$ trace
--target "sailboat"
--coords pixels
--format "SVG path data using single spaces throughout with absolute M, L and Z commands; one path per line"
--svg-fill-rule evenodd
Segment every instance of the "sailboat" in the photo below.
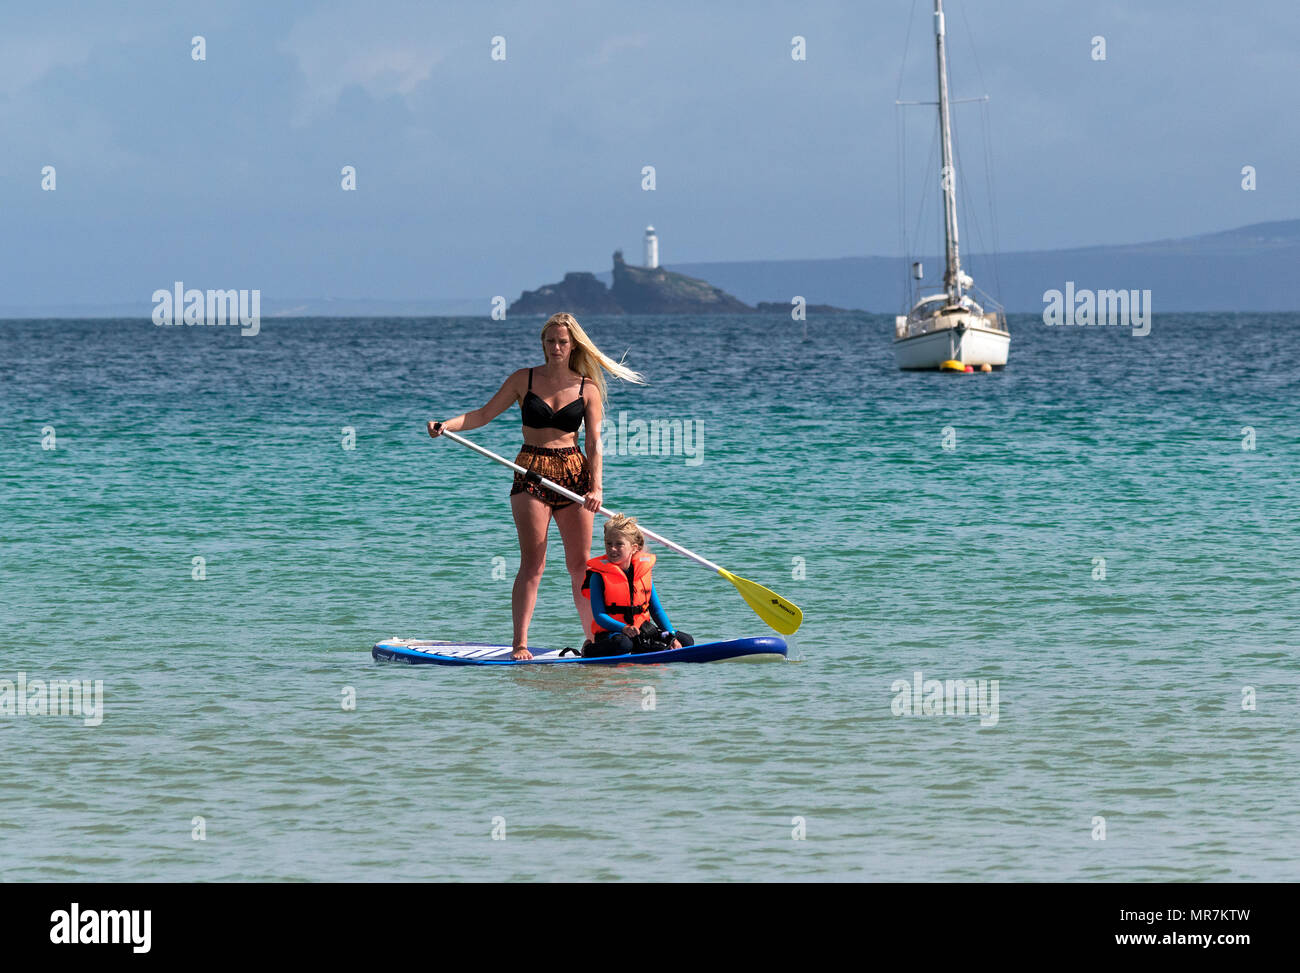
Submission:
M 934 8 L 938 73 L 938 102 L 942 164 L 940 173 L 944 205 L 945 265 L 942 291 L 927 295 L 916 292 L 916 300 L 908 314 L 896 316 L 894 346 L 897 364 L 903 370 L 990 370 L 1003 368 L 1008 361 L 1009 339 L 1003 308 L 987 297 L 988 310 L 972 298 L 973 280 L 960 266 L 956 196 L 956 182 L 950 125 L 943 0 L 935 0 Z M 922 264 L 912 263 L 912 279 L 923 281 Z

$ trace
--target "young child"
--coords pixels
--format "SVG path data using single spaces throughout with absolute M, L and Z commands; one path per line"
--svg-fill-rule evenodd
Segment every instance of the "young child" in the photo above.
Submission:
M 656 557 L 643 552 L 644 538 L 634 519 L 618 514 L 604 525 L 606 556 L 589 560 L 582 593 L 591 599 L 594 620 L 592 641 L 584 645 L 583 656 L 595 657 L 659 651 L 693 645 L 694 641 L 690 634 L 674 630 L 660 602 L 652 581 L 652 570 Z

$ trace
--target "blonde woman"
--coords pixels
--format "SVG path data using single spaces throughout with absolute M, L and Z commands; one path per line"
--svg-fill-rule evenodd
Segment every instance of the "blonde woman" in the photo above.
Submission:
M 582 621 L 585 639 L 592 639 L 593 618 L 590 601 L 581 593 L 590 553 L 594 513 L 602 503 L 602 462 L 599 431 L 607 394 L 604 373 L 643 385 L 643 376 L 601 353 L 570 313 L 559 313 L 548 319 L 541 332 L 544 364 L 514 371 L 485 406 L 445 421 L 428 423 L 429 434 L 436 438 L 444 431 L 459 432 L 484 426 L 518 401 L 522 415 L 524 445 L 514 462 L 586 498 L 581 506 L 517 473 L 511 491 L 511 506 L 519 538 L 521 561 L 512 591 L 513 659 L 529 659 L 528 631 L 545 562 L 549 523 L 554 516 L 563 542 L 575 606 Z M 577 447 L 578 430 L 585 424 L 585 454 Z

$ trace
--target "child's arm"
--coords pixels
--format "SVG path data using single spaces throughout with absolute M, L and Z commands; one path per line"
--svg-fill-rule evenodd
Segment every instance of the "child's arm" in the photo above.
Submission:
M 606 613 L 606 608 L 603 596 L 603 580 L 599 574 L 592 572 L 590 579 L 591 606 L 595 623 L 602 628 L 614 633 L 622 631 L 627 627 L 623 622 L 615 619 Z
M 650 614 L 656 625 L 667 635 L 674 635 L 674 629 L 659 599 L 656 586 L 652 583 L 650 595 Z

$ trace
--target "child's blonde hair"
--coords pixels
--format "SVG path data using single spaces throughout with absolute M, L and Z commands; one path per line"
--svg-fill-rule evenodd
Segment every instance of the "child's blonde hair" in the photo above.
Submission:
M 626 537 L 639 549 L 643 549 L 645 544 L 644 535 L 638 527 L 634 517 L 627 517 L 621 514 L 616 514 L 608 520 L 604 526 L 604 536 L 607 543 L 613 534 L 618 534 Z

